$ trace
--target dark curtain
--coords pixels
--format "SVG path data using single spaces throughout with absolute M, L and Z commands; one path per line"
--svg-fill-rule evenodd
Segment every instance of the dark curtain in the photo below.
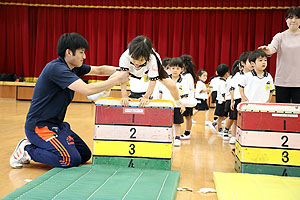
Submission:
M 85 63 L 93 65 L 100 65 L 107 64 L 117 66 L 121 55 L 126 49 L 129 42 L 138 35 L 145 35 L 151 39 L 154 47 L 162 57 L 175 57 L 184 54 L 192 55 L 197 70 L 203 68 L 208 71 L 209 77 L 214 76 L 217 65 L 221 63 L 231 65 L 240 55 L 244 51 L 254 50 L 259 46 L 270 42 L 275 34 L 286 29 L 284 17 L 287 7 L 298 5 L 298 1 L 228 1 L 210 1 L 206 0 L 198 1 L 168 0 L 164 1 L 152 0 L 129 0 L 125 1 L 115 0 L 90 0 L 86 1 L 72 0 L 59 1 L 49 0 L 23 0 L 22 3 L 13 3 L 9 1 L 0 1 L 0 73 L 11 73 L 27 77 L 38 77 L 45 65 L 57 57 L 56 50 L 57 41 L 62 33 L 69 32 L 77 32 L 85 37 L 88 41 L 90 46 Z M 275 55 L 270 60 L 268 69 L 274 77 L 275 71 Z

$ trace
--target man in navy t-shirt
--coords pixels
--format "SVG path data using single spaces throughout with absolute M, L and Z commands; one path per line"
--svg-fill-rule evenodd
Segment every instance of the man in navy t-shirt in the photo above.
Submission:
M 70 125 L 63 121 L 66 113 L 67 108 L 73 98 L 75 91 L 88 96 L 108 89 L 119 83 L 123 83 L 128 81 L 128 72 L 116 72 L 116 68 L 111 66 L 91 66 L 83 64 L 84 59 L 86 59 L 85 51 L 89 48 L 88 43 L 85 38 L 76 33 L 65 33 L 60 38 L 58 42 L 57 49 L 58 58 L 48 63 L 43 70 L 38 79 L 35 87 L 30 108 L 26 119 L 25 128 L 25 132 L 28 139 L 24 139 L 19 142 L 13 154 L 10 159 L 10 165 L 14 168 L 21 168 L 22 164 L 29 163 L 31 159 L 35 161 L 56 167 L 62 167 L 66 168 L 76 166 L 86 162 L 91 158 L 91 151 L 82 139 L 70 129 Z M 113 75 L 107 80 L 102 82 L 87 84 L 79 77 L 84 75 L 101 75 L 108 76 Z

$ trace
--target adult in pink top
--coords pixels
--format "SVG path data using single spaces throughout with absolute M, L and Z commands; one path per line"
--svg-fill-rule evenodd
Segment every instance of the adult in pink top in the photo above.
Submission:
M 283 32 L 276 34 L 271 42 L 268 46 L 262 46 L 258 48 L 262 50 L 268 55 L 271 55 L 277 52 L 277 58 L 275 79 L 276 95 L 276 103 L 300 103 L 300 77 L 299 79 L 300 71 L 300 28 L 299 30 L 300 22 L 300 7 L 292 7 L 287 10 L 285 18 L 288 28 L 288 29 Z

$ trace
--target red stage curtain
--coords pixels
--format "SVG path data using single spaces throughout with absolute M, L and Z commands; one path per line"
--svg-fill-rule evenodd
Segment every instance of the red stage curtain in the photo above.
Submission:
M 153 0 L 121 0 L 100 1 L 90 0 L 86 1 L 72 0 L 57 1 L 51 0 L 23 0 L 22 4 L 14 4 L 9 1 L 1 1 L 0 6 L 0 73 L 15 73 L 20 76 L 31 77 L 38 77 L 46 63 L 56 58 L 56 47 L 58 39 L 63 32 L 77 32 L 85 37 L 89 41 L 90 49 L 87 53 L 86 63 L 93 65 L 109 64 L 117 66 L 120 56 L 126 49 L 129 42 L 138 35 L 145 35 L 151 39 L 155 48 L 163 58 L 167 56 L 172 57 L 188 54 L 192 55 L 197 69 L 204 68 L 208 71 L 209 77 L 214 76 L 217 65 L 221 63 L 232 65 L 242 52 L 256 49 L 258 46 L 269 43 L 275 34 L 286 29 L 284 17 L 287 6 L 298 5 L 298 1 L 273 1 L 269 0 L 245 1 L 212 1 L 204 0 L 200 1 L 172 0 L 161 1 Z M 270 60 L 268 69 L 274 77 L 275 71 L 275 55 Z M 142 5 L 148 9 L 140 9 Z

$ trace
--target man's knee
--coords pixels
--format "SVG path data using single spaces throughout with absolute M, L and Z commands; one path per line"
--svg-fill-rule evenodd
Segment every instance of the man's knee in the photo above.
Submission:
M 66 168 L 75 167 L 80 165 L 82 160 L 80 155 L 74 154 L 76 155 L 71 155 L 66 158 L 68 159 L 65 159 L 65 158 L 59 161 L 62 168 Z
M 88 149 L 83 153 L 81 153 L 81 164 L 85 163 L 91 158 L 92 154 L 90 150 Z

